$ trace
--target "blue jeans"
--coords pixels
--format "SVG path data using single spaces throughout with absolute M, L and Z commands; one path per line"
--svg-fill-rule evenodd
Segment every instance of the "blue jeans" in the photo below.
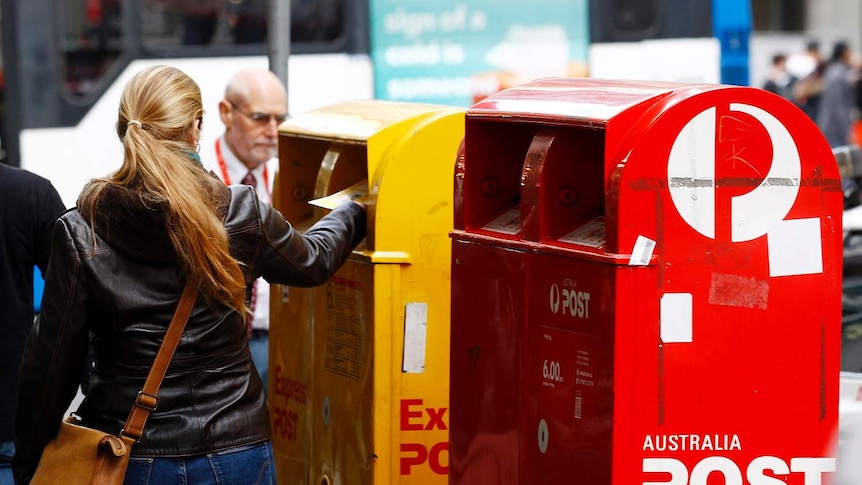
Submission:
M 8 442 L 0 442 L 0 485 L 14 485 L 14 481 L 11 466 L 11 460 L 15 452 L 14 441 L 10 441 Z
M 260 377 L 263 383 L 265 395 L 268 395 L 268 358 L 269 344 L 268 331 L 262 330 L 253 330 L 249 340 L 249 347 L 252 359 Z
M 158 458 L 132 457 L 125 478 L 124 485 L 275 485 L 274 457 L 271 442 L 267 441 L 259 444 L 238 447 L 218 452 L 182 458 Z

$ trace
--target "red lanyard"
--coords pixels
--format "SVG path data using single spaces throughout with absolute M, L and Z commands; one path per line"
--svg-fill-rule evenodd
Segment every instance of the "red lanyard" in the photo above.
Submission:
M 226 164 L 223 158 L 222 153 L 220 147 L 220 140 L 216 138 L 215 145 L 215 150 L 216 156 L 225 185 L 231 185 L 231 181 L 228 172 Z M 263 173 L 263 177 L 267 193 L 269 193 L 268 167 L 264 165 Z

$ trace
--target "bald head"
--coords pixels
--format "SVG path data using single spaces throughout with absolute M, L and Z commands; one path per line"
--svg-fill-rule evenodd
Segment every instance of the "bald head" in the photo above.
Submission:
M 237 104 L 243 103 L 247 103 L 251 100 L 258 99 L 268 99 L 280 97 L 284 100 L 284 104 L 286 104 L 286 91 L 280 79 L 272 72 L 266 69 L 254 68 L 248 68 L 237 71 L 227 84 L 224 98 Z
M 269 70 L 248 68 L 237 71 L 226 86 L 224 99 L 219 103 L 219 114 L 225 126 L 224 138 L 231 152 L 245 165 L 251 170 L 275 156 L 277 145 L 278 124 L 285 119 L 287 112 L 287 96 L 285 87 L 277 76 Z

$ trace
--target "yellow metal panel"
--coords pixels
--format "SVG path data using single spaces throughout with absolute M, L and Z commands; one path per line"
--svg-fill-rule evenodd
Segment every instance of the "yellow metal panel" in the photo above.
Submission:
M 374 364 L 375 390 L 373 414 L 375 450 L 377 457 L 375 472 L 375 485 L 399 484 L 398 477 L 391 474 L 392 467 L 399 462 L 399 455 L 392 453 L 393 447 L 397 446 L 397 423 L 395 419 L 397 408 L 394 404 L 400 394 L 397 381 L 393 381 L 391 369 L 397 366 L 394 354 L 397 344 L 394 325 L 397 321 L 398 312 L 393 310 L 397 300 L 400 286 L 400 265 L 375 264 L 375 287 L 379 290 L 375 294 L 375 310 L 379 318 L 375 321 L 375 345 L 378 350 L 375 354 Z
M 373 305 L 375 290 L 373 282 L 373 265 L 348 261 L 327 284 L 314 289 L 314 342 L 315 356 L 313 364 L 314 377 L 311 404 L 311 423 L 310 474 L 312 483 L 372 485 L 375 461 L 372 414 L 375 383 L 373 378 L 372 363 L 375 352 L 373 337 L 373 325 L 376 320 Z
M 309 463 L 308 450 L 311 442 L 310 425 L 310 406 L 312 378 L 312 368 L 309 364 L 312 360 L 312 290 L 303 288 L 289 288 L 278 285 L 271 285 L 270 318 L 269 387 L 268 402 L 271 416 L 273 448 L 276 462 L 277 482 L 285 484 L 308 485 Z
M 464 112 L 460 110 L 450 110 L 437 113 L 414 124 L 410 132 L 393 142 L 381 147 L 380 163 L 377 172 L 372 173 L 371 192 L 375 194 L 374 203 L 375 229 L 373 251 L 390 251 L 423 252 L 423 262 L 437 266 L 441 259 L 435 248 L 449 248 L 448 233 L 452 226 L 452 202 L 454 187 L 454 169 L 458 148 L 464 132 Z M 447 266 L 449 256 L 444 254 Z
M 271 373 L 284 382 L 299 382 L 305 386 L 305 401 L 300 403 L 278 393 L 270 397 L 274 424 L 283 410 L 300 414 L 294 440 L 274 436 L 279 483 L 341 484 L 446 484 L 448 477 L 449 285 L 454 167 L 463 132 L 464 112 L 449 107 L 382 102 L 362 102 L 337 105 L 295 118 L 281 126 L 279 142 L 280 166 L 275 206 L 300 229 L 308 227 L 326 211 L 311 211 L 306 200 L 335 192 L 365 178 L 369 180 L 369 216 L 368 239 L 328 284 L 311 290 L 290 288 L 289 299 L 272 299 L 273 325 L 271 332 Z
M 381 101 L 368 101 L 362 100 L 339 103 L 305 113 L 301 116 L 285 121 L 279 128 L 280 132 L 293 134 L 299 137 L 318 138 L 335 142 L 366 143 L 368 139 L 391 126 L 418 117 L 422 117 L 445 108 L 435 105 Z
M 458 109 L 439 112 L 418 122 L 410 131 L 387 147 L 371 183 L 375 199 L 375 230 L 369 245 L 374 252 L 403 251 L 410 255 L 410 264 L 398 266 L 398 283 L 393 290 L 391 337 L 393 362 L 386 368 L 378 367 L 380 373 L 388 373 L 392 382 L 390 398 L 393 436 L 390 454 L 398 459 L 391 462 L 390 483 L 411 484 L 445 484 L 448 480 L 448 431 L 450 268 L 451 245 L 448 236 L 452 226 L 452 197 L 457 150 L 463 135 L 463 112 Z M 405 330 L 409 322 L 408 307 L 418 305 L 425 309 L 424 369 L 420 372 L 405 372 L 403 366 L 411 347 L 405 347 Z

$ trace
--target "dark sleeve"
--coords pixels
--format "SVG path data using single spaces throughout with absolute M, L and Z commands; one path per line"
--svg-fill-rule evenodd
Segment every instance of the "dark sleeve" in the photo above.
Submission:
M 853 83 L 854 93 L 855 105 L 858 110 L 862 111 L 862 76 Z
M 268 204 L 260 202 L 261 228 L 265 239 L 256 267 L 262 277 L 271 283 L 305 287 L 323 284 L 338 270 L 366 235 L 366 210 L 353 202 L 348 202 L 338 207 L 322 218 L 303 234 L 293 228 L 284 218 L 282 214 Z
M 35 259 L 37 266 L 40 268 L 43 278 L 47 271 L 48 261 L 50 254 L 50 244 L 53 225 L 56 220 L 66 209 L 59 194 L 51 183 L 47 182 L 44 192 L 39 202 L 38 208 L 37 233 L 35 239 Z
M 60 219 L 54 226 L 51 247 L 51 257 L 46 275 L 41 314 L 33 326 L 25 347 L 20 373 L 20 385 L 15 426 L 15 439 L 16 451 L 12 464 L 16 482 L 20 485 L 29 483 L 37 465 L 44 447 L 56 434 L 59 424 L 76 393 L 86 356 L 88 341 L 87 315 L 92 304 L 80 257 L 65 219 Z

